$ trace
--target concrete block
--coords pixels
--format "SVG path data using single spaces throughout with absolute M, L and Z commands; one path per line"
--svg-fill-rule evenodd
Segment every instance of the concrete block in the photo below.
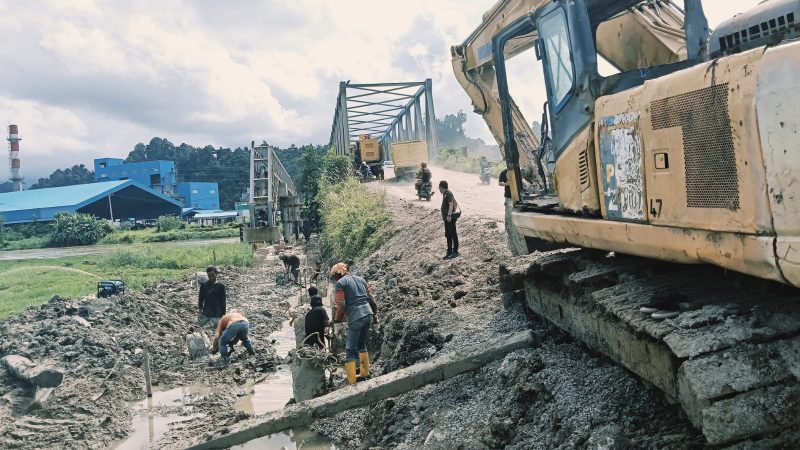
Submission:
M 191 359 L 194 359 L 205 356 L 209 354 L 209 350 L 206 344 L 204 337 L 196 333 L 186 334 L 186 341 L 189 353 Z
M 292 364 L 293 388 L 293 397 L 298 402 L 302 402 L 323 395 L 326 391 L 325 386 L 326 380 L 324 367 L 318 364 L 313 360 L 300 359 L 295 354 Z

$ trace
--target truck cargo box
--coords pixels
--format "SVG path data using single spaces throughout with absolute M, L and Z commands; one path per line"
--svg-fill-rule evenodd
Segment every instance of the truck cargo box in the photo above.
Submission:
M 382 158 L 380 144 L 377 139 L 363 139 L 359 141 L 360 154 L 361 160 L 368 163 L 372 163 L 381 162 Z
M 421 162 L 428 162 L 428 151 L 426 141 L 415 140 L 411 141 L 394 142 L 391 144 L 392 156 L 392 160 L 395 166 L 395 172 L 396 176 L 402 176 L 405 172 L 414 170 L 418 168 Z

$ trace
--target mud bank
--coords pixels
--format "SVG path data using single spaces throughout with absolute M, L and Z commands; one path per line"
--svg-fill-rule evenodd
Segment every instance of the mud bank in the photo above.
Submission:
M 107 300 L 72 300 L 56 297 L 40 307 L 33 307 L 0 323 L 0 356 L 19 354 L 36 361 L 49 362 L 65 370 L 65 380 L 40 409 L 26 411 L 28 398 L 34 394 L 0 370 L 0 448 L 106 448 L 124 443 L 142 417 L 136 409 L 148 407 L 171 418 L 170 431 L 158 430 L 164 437 L 152 446 L 159 448 L 181 447 L 181 440 L 245 418 L 247 414 L 234 408 L 255 382 L 274 374 L 282 360 L 271 343 L 270 334 L 279 329 L 288 316 L 286 299 L 297 292 L 297 288 L 274 285 L 275 273 L 283 270 L 280 261 L 264 261 L 257 267 L 243 270 L 223 268 L 220 279 L 228 289 L 228 310 L 240 310 L 250 319 L 252 341 L 258 355 L 249 358 L 240 346 L 228 366 L 216 364 L 217 357 L 190 359 L 185 343 L 186 334 L 197 328 L 197 293 L 193 276 L 177 282 L 160 282 L 141 292 L 132 292 Z M 144 403 L 143 348 L 149 346 L 155 395 L 149 406 Z M 214 335 L 210 327 L 202 330 L 209 337 Z
M 445 245 L 439 212 L 399 200 L 393 212 L 397 233 L 376 254 L 358 264 L 358 271 L 374 284 L 383 319 L 370 340 L 376 374 L 405 367 L 444 351 L 477 344 L 498 333 L 533 328 L 538 343 L 531 349 L 516 352 L 482 369 L 382 402 L 317 422 L 312 429 L 327 435 L 344 448 L 414 449 L 419 448 L 464 449 L 499 448 L 703 448 L 705 441 L 679 408 L 668 404 L 661 393 L 601 355 L 592 352 L 552 326 L 532 317 L 519 300 L 501 296 L 498 284 L 498 264 L 510 258 L 502 223 L 495 218 L 465 215 L 459 222 L 462 256 L 452 261 L 442 261 Z

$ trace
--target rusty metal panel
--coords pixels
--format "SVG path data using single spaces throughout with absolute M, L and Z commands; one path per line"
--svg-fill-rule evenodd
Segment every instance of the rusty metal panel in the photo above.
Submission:
M 596 170 L 594 140 L 594 127 L 588 126 L 575 137 L 557 160 L 553 181 L 553 185 L 558 196 L 561 207 L 568 210 L 580 213 L 591 212 L 597 212 L 600 208 L 599 191 Z
M 604 117 L 599 120 L 599 141 L 603 199 L 608 218 L 614 220 L 646 221 L 644 207 L 644 177 L 642 159 L 642 146 L 638 123 L 639 119 L 639 112 L 634 112 Z

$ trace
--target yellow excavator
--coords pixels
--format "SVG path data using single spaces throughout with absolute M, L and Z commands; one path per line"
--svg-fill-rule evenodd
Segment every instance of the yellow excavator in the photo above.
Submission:
M 800 347 L 797 291 L 758 287 L 751 278 L 708 275 L 703 267 L 692 270 L 648 261 L 711 265 L 760 279 L 800 288 L 800 106 L 797 79 L 800 69 L 800 0 L 767 0 L 710 30 L 700 0 L 685 0 L 682 7 L 669 0 L 500 0 L 484 14 L 482 24 L 461 44 L 450 48 L 454 73 L 499 144 L 507 164 L 513 199 L 508 233 L 523 236 L 514 253 L 540 255 L 526 258 L 525 268 L 501 268 L 509 279 L 521 276 L 528 306 L 663 390 L 669 398 L 678 402 L 712 445 L 746 442 L 784 446 L 798 437 L 787 431 L 800 428 Z M 520 54 L 540 62 L 546 91 L 541 138 L 537 140 L 509 90 L 507 61 Z M 665 296 L 680 314 L 665 323 L 643 315 L 648 302 L 663 304 Z M 541 254 L 536 251 L 569 247 L 604 251 L 560 251 Z M 611 65 L 614 75 L 601 76 L 598 64 Z M 608 252 L 632 257 L 610 260 Z

